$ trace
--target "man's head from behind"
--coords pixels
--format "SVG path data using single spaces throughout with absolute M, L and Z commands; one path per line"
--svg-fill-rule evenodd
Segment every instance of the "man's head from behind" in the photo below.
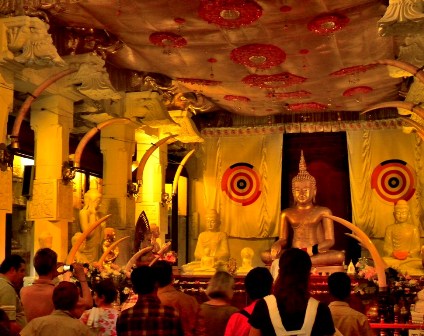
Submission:
M 161 261 L 157 261 L 152 267 L 155 269 L 156 275 L 156 279 L 159 287 L 164 287 L 172 283 L 173 278 L 172 273 L 172 266 L 167 262 L 163 260 L 159 260 Z
M 54 288 L 53 295 L 53 302 L 55 309 L 59 310 L 63 310 L 70 311 L 74 309 L 79 299 L 79 291 L 77 287 L 74 283 L 66 281 L 62 281 Z
M 256 267 L 249 271 L 245 278 L 245 288 L 248 295 L 250 299 L 254 300 L 262 298 L 270 294 L 272 288 L 273 282 L 273 278 L 270 272 L 267 268 L 263 267 Z
M 330 275 L 328 279 L 328 285 L 330 294 L 335 298 L 342 301 L 346 300 L 350 296 L 351 288 L 351 282 L 350 278 L 346 273 L 342 272 L 335 272 Z
M 154 292 L 156 287 L 156 272 L 154 268 L 147 266 L 141 266 L 134 269 L 131 274 L 131 280 L 133 287 L 134 292 L 137 294 L 150 294 Z
M 53 279 L 56 275 L 57 263 L 57 253 L 49 248 L 40 248 L 36 253 L 34 257 L 34 267 L 36 271 L 39 276 L 45 276 L 51 274 Z

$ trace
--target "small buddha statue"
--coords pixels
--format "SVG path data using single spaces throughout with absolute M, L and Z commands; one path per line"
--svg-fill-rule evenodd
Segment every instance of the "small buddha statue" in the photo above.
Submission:
M 162 242 L 160 238 L 160 230 L 159 226 L 155 224 L 151 224 L 150 226 L 151 238 L 151 243 L 153 247 L 153 253 L 158 253 L 162 246 Z
M 394 211 L 393 213 L 395 222 L 387 227 L 385 233 L 383 250 L 384 252 L 384 259 L 388 266 L 398 266 L 405 260 L 413 258 L 419 258 L 420 248 L 420 235 L 418 227 L 410 222 L 410 212 L 408 203 L 404 200 L 399 200 L 394 206 Z
M 332 220 L 323 216 L 332 214 L 331 210 L 326 207 L 315 205 L 315 198 L 317 190 L 315 178 L 308 172 L 302 150 L 299 165 L 299 173 L 292 180 L 292 192 L 295 204 L 291 207 L 283 210 L 280 217 L 280 238 L 271 246 L 271 255 L 277 265 L 279 264 L 277 260 L 286 247 L 293 247 L 303 249 L 310 255 L 313 266 L 334 266 L 343 264 L 345 257 L 344 252 L 330 249 L 335 244 L 334 229 L 334 225 Z M 293 237 L 290 242 L 290 228 L 293 232 Z
M 115 229 L 111 228 L 105 228 L 104 231 L 104 239 L 102 245 L 103 254 L 115 241 L 116 237 Z M 119 254 L 119 247 L 115 246 L 108 254 L 105 259 L 105 263 L 110 264 L 114 262 L 115 261 Z
M 98 211 L 99 206 L 102 200 L 102 195 L 95 184 L 96 183 L 92 183 L 93 185 L 84 195 L 84 207 L 80 210 L 79 215 L 79 222 L 82 232 L 88 229 L 94 222 L 98 221 L 102 217 Z M 87 237 L 86 241 L 86 245 L 82 252 L 90 262 L 94 262 L 98 260 L 100 256 L 100 252 L 102 240 L 102 231 L 106 223 L 102 223 L 102 224 L 90 233 Z
M 48 231 L 43 231 L 38 235 L 39 248 L 50 248 L 51 250 L 53 243 L 53 238 L 52 234 Z
M 152 260 L 156 258 L 154 251 L 153 252 L 154 247 L 151 242 L 152 238 L 152 233 L 149 228 L 143 233 L 142 238 L 139 250 L 141 250 L 145 248 L 149 248 L 137 261 L 137 266 L 145 265 L 149 265 Z
M 240 254 L 242 261 L 241 268 L 240 266 L 237 270 L 237 274 L 240 275 L 246 274 L 253 268 L 252 265 L 252 260 L 254 255 L 254 251 L 252 248 L 246 247 L 241 250 Z

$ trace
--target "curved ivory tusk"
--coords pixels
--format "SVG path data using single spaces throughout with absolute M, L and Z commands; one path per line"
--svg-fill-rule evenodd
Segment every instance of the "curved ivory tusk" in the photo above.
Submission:
M 181 174 L 183 168 L 185 164 L 194 152 L 196 150 L 192 149 L 189 153 L 188 152 L 182 160 L 178 167 L 173 181 L 172 196 L 176 195 L 177 190 L 178 186 L 178 181 Z
M 10 137 L 12 141 L 12 148 L 19 148 L 18 142 L 18 138 L 22 122 L 25 116 L 34 100 L 38 98 L 39 95 L 51 85 L 60 79 L 64 77 L 77 71 L 77 69 L 69 69 L 62 71 L 53 75 L 42 83 L 35 89 L 33 93 L 28 96 L 18 112 L 18 113 L 13 126 L 11 135 Z
M 110 214 L 103 217 L 97 221 L 92 224 L 91 226 L 84 231 L 72 247 L 66 259 L 65 263 L 69 265 L 73 263 L 74 261 L 75 255 L 79 248 L 83 242 L 91 232 L 95 229 L 107 219 L 111 216 L 113 216 Z
M 415 121 L 409 118 L 405 117 L 401 117 L 402 120 L 407 123 L 414 128 L 422 140 L 424 141 L 424 130 L 423 126 L 418 123 Z
M 384 65 L 389 65 L 395 67 L 396 67 L 410 73 L 415 77 L 422 83 L 424 84 L 424 74 L 422 70 L 424 69 L 420 68 L 419 68 L 412 64 L 398 60 L 384 59 L 376 62 L 376 63 Z
M 109 253 L 120 243 L 126 239 L 131 237 L 130 236 L 126 236 L 122 238 L 111 244 L 104 252 L 100 258 L 98 262 L 100 266 L 102 266 L 104 262 L 104 261 Z
M 131 122 L 131 120 L 127 118 L 112 118 L 114 119 L 110 119 L 98 124 L 97 126 L 92 128 L 91 130 L 86 133 L 79 143 L 76 149 L 74 156 L 74 165 L 75 169 L 80 167 L 80 162 L 82 153 L 85 147 L 91 138 L 99 131 L 109 125 L 117 123 L 121 123 L 126 124 L 130 122 Z
M 124 269 L 124 272 L 128 278 L 130 275 L 130 271 L 132 267 L 135 263 L 137 259 L 146 253 L 152 250 L 153 248 L 153 246 L 149 246 L 140 250 L 133 255 L 129 260 L 126 265 Z
M 361 229 L 349 222 L 341 218 L 335 216 L 329 215 L 325 215 L 323 216 L 333 220 L 343 225 L 353 231 L 357 236 L 357 240 L 360 241 L 363 246 L 368 249 L 375 264 L 378 277 L 379 288 L 387 288 L 386 276 L 385 272 L 386 264 L 378 252 L 375 246 L 369 238 Z
M 150 262 L 149 266 L 152 266 L 163 254 L 164 253 L 167 251 L 171 244 L 171 242 L 166 242 L 168 243 L 164 244 L 162 248 L 157 252 L 157 256 Z
M 137 169 L 137 173 L 136 178 L 138 183 L 142 185 L 143 174 L 145 166 L 149 158 L 157 148 L 159 148 L 162 144 L 166 143 L 169 139 L 176 137 L 178 135 L 171 135 L 169 136 L 161 139 L 155 143 L 146 151 L 141 160 Z
M 424 109 L 415 103 L 402 101 L 388 101 L 390 102 L 386 102 L 373 105 L 362 112 L 359 114 L 364 114 L 372 110 L 389 107 L 400 108 L 416 113 L 417 115 L 423 119 L 424 119 Z

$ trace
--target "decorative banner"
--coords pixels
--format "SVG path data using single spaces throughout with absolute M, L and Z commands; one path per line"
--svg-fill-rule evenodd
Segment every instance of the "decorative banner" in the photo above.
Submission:
M 258 175 L 251 164 L 242 162 L 231 165 L 224 173 L 221 182 L 221 190 L 225 192 L 229 198 L 235 202 L 239 203 L 243 206 L 249 205 L 255 202 L 261 194 L 260 185 L 260 180 Z
M 415 192 L 415 171 L 403 160 L 392 159 L 381 162 L 374 170 L 371 177 L 371 186 L 380 197 L 387 202 L 394 203 L 402 199 L 407 201 L 412 197 Z

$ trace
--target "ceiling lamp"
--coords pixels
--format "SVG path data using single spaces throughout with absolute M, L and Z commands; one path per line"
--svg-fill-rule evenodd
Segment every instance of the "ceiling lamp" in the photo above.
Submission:
M 342 29 L 348 24 L 350 20 L 345 16 L 341 14 L 327 14 L 325 15 L 321 15 L 315 18 L 309 22 L 307 26 L 309 30 L 317 34 L 322 35 L 327 35 L 335 32 Z
M 232 50 L 230 57 L 234 62 L 240 64 L 244 65 L 248 67 L 259 69 L 265 69 L 273 67 L 278 65 L 284 62 L 286 58 L 286 54 L 283 50 L 276 46 L 268 44 L 248 44 L 250 45 L 245 45 Z
M 270 88 L 287 87 L 292 85 L 299 84 L 303 83 L 307 78 L 295 75 L 287 72 L 271 75 L 258 75 L 254 74 L 246 76 L 242 80 L 242 82 L 251 86 L 256 86 L 262 88 Z
M 248 25 L 259 19 L 262 15 L 262 7 L 253 0 L 202 0 L 199 9 L 198 13 L 200 17 L 209 23 L 212 23 L 224 28 L 238 28 L 244 25 Z

